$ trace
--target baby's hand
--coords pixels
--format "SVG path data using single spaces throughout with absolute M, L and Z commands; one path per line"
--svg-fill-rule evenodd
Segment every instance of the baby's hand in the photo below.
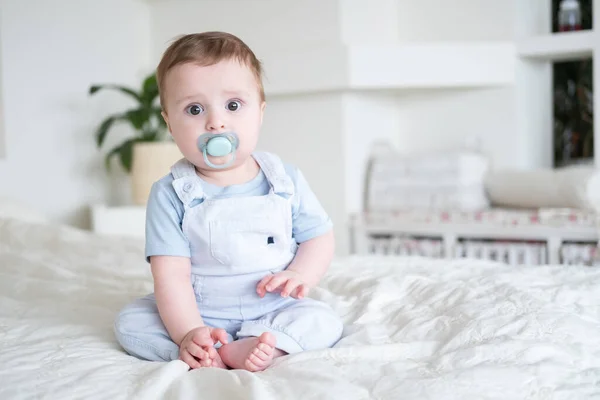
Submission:
M 268 275 L 259 282 L 257 286 L 257 293 L 261 298 L 265 296 L 267 292 L 273 292 L 281 288 L 281 296 L 284 297 L 291 296 L 297 299 L 301 299 L 307 295 L 309 289 L 307 284 L 304 281 L 302 277 L 298 272 L 286 270 L 275 274 Z
M 179 353 L 179 358 L 187 364 L 190 368 L 194 369 L 202 367 L 210 367 L 214 359 L 218 357 L 217 352 L 213 347 L 218 341 L 225 345 L 228 340 L 226 331 L 222 329 L 212 328 L 204 326 L 193 329 L 187 333 L 181 342 Z

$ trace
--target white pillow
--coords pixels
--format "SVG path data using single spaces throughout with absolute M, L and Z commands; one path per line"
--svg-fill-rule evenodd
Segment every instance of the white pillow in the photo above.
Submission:
M 28 222 L 39 223 L 46 223 L 49 221 L 47 217 L 23 203 L 12 198 L 4 197 L 0 197 L 0 218 L 10 218 Z
M 491 172 L 485 178 L 486 191 L 492 205 L 498 207 L 529 208 L 574 208 L 592 211 L 600 209 L 600 170 L 590 166 L 574 166 L 555 169 L 540 169 L 529 171 L 512 171 L 508 170 Z
M 366 199 L 366 208 L 370 211 L 384 212 L 411 209 L 476 211 L 489 207 L 489 203 L 485 193 L 484 180 L 488 167 L 488 160 L 483 156 L 475 153 L 461 152 L 432 153 L 407 156 L 391 152 L 373 155 L 369 165 Z

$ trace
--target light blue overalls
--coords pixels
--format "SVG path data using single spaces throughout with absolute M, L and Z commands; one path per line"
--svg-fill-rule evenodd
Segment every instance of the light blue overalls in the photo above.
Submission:
M 258 337 L 264 332 L 271 332 L 277 339 L 277 348 L 291 354 L 304 351 L 331 347 L 341 338 L 343 327 L 341 320 L 327 304 L 308 298 L 298 300 L 290 297 L 284 298 L 278 293 L 269 293 L 262 299 L 255 293 L 258 282 L 268 274 L 284 270 L 292 260 L 298 247 L 292 236 L 292 201 L 294 186 L 280 159 L 271 153 L 253 153 L 271 188 L 266 196 L 235 197 L 219 199 L 208 198 L 203 191 L 201 179 L 197 175 L 193 165 L 183 158 L 170 169 L 174 178 L 173 186 L 184 207 L 182 228 L 191 245 L 191 283 L 199 310 L 206 325 L 227 330 L 230 340 L 248 337 Z M 120 313 L 115 323 L 115 332 L 118 341 L 128 353 L 143 359 L 154 361 L 170 361 L 178 358 L 179 348 L 170 338 L 159 316 L 154 295 L 150 294 L 126 306 Z

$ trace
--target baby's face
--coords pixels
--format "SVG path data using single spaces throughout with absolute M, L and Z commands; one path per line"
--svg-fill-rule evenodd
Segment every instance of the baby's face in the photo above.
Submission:
M 255 149 L 262 121 L 265 105 L 260 96 L 257 81 L 249 68 L 233 59 L 210 66 L 200 66 L 190 63 L 178 65 L 168 72 L 165 79 L 164 116 L 172 136 L 183 155 L 199 169 L 208 169 L 197 146 L 197 138 L 204 133 L 214 133 L 235 132 L 239 139 L 239 146 L 236 152 L 236 161 L 228 168 L 234 168 L 244 163 Z M 222 157 L 208 157 L 211 163 L 218 165 L 227 163 L 231 156 Z

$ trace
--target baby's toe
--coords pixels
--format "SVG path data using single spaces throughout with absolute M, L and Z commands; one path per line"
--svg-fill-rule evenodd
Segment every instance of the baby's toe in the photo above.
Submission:
M 253 352 L 252 354 L 258 358 L 263 361 L 266 361 L 273 357 L 272 356 L 272 355 L 258 348 L 256 348 Z
M 261 352 L 268 356 L 272 356 L 274 351 L 274 348 L 271 346 L 267 344 L 263 343 L 259 343 L 257 346 L 257 349 Z
M 252 363 L 258 367 L 263 367 L 265 363 L 263 359 L 257 355 L 253 354 L 252 353 L 249 357 L 249 359 Z
M 256 372 L 262 369 L 261 365 L 259 363 L 261 362 L 254 356 L 252 355 L 251 354 L 245 362 L 245 366 L 248 371 L 252 372 Z M 255 360 L 257 361 L 252 361 Z
M 259 346 L 260 344 L 269 345 L 267 346 L 275 347 L 276 343 L 276 339 L 274 335 L 272 333 L 268 332 L 263 332 L 259 338 Z

